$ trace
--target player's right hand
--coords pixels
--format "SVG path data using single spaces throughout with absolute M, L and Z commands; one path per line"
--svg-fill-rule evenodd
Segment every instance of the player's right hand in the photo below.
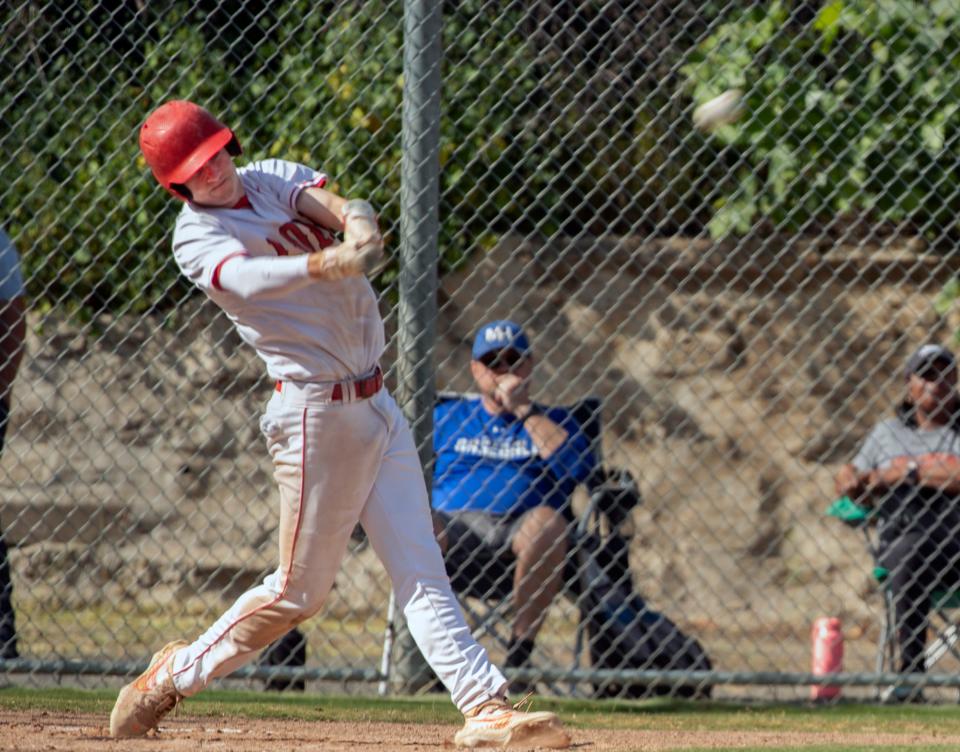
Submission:
M 338 245 L 330 247 L 310 258 L 308 262 L 308 272 L 312 278 L 334 281 L 348 277 L 371 274 L 383 258 L 383 241 L 372 206 L 364 200 L 349 200 L 343 206 L 342 214 L 344 241 Z
M 313 279 L 335 281 L 350 277 L 368 274 L 375 270 L 383 256 L 383 248 L 382 241 L 369 242 L 359 247 L 354 243 L 346 241 L 338 245 L 332 246 L 311 255 L 308 259 L 308 273 Z

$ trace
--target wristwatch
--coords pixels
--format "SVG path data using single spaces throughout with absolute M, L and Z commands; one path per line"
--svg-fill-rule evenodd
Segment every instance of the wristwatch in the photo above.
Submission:
M 914 461 L 910 461 L 907 466 L 907 482 L 913 485 L 919 485 L 919 465 Z

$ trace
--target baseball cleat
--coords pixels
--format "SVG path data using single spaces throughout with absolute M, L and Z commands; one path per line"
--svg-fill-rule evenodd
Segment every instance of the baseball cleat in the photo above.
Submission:
M 182 697 L 174 687 L 172 677 L 169 673 L 160 683 L 156 681 L 157 674 L 164 665 L 170 666 L 175 653 L 189 644 L 185 641 L 179 640 L 167 644 L 154 654 L 147 669 L 132 682 L 121 689 L 110 717 L 110 733 L 112 737 L 119 738 L 142 736 L 152 729 L 156 728 L 161 720 L 178 704 Z
M 547 711 L 525 712 L 497 697 L 466 713 L 464 726 L 454 737 L 455 746 L 468 748 L 485 747 L 534 747 L 556 749 L 564 749 L 570 745 L 571 737 L 555 714 Z

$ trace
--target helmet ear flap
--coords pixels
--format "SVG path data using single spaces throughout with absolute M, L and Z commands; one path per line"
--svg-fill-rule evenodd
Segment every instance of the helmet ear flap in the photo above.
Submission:
M 177 183 L 170 183 L 170 190 L 176 194 L 188 200 L 192 200 L 192 193 L 185 184 Z

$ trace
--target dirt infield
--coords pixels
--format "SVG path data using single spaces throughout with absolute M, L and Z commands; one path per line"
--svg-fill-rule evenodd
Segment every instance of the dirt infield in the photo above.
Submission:
M 314 750 L 329 752 L 358 752 L 369 749 L 400 750 L 408 752 L 454 748 L 451 740 L 456 728 L 448 725 L 324 722 L 293 720 L 264 721 L 173 718 L 163 723 L 159 734 L 136 740 L 115 740 L 108 737 L 107 720 L 104 716 L 61 714 L 38 712 L 0 712 L 0 750 L 86 752 L 120 751 L 189 752 L 222 750 L 232 752 L 299 752 Z M 960 736 L 916 734 L 825 733 L 722 731 L 677 731 L 573 729 L 573 749 L 593 752 L 658 751 L 698 748 L 719 749 L 827 745 L 940 745 L 954 749 L 960 748 Z

